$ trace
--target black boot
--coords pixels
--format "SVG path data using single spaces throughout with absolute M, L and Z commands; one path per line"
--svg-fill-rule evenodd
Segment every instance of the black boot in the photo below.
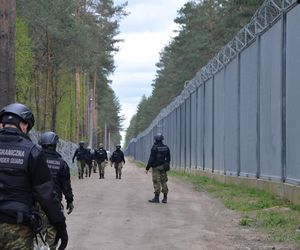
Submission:
M 153 203 L 160 203 L 159 198 L 159 194 L 155 194 L 154 198 L 152 200 L 148 200 L 148 202 Z
M 118 179 L 118 174 L 116 174 L 116 179 Z
M 121 179 L 121 174 L 119 174 L 119 179 Z
M 163 196 L 162 203 L 167 203 L 167 193 L 164 193 Z
M 102 177 L 104 180 L 104 174 L 103 172 Z

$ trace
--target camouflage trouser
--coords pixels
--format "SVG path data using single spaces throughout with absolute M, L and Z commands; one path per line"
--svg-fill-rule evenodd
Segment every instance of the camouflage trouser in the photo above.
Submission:
M 85 166 L 86 165 L 84 160 L 77 160 L 78 174 L 79 179 L 82 179 L 83 177 Z
M 155 195 L 156 194 L 160 194 L 160 192 L 167 194 L 168 192 L 168 188 L 167 183 L 168 179 L 166 171 L 162 170 L 160 170 L 161 166 L 159 166 L 155 168 L 152 168 L 152 178 L 154 190 Z
M 92 167 L 92 163 L 87 163 L 85 167 L 85 173 L 86 177 L 89 176 L 91 176 L 91 172 L 93 165 Z
M 95 174 L 97 169 L 97 165 L 98 165 L 96 161 L 93 161 L 92 165 L 93 169 L 93 171 Z
M 106 164 L 104 160 L 103 162 L 100 163 L 99 161 L 98 165 L 99 171 L 99 175 L 104 175 L 105 169 Z
M 4 222 L 0 222 L 0 249 L 3 250 L 32 250 L 34 245 L 33 242 L 33 233 L 30 227 L 18 224 L 9 224 Z
M 45 213 L 38 204 L 38 208 L 43 220 L 43 228 L 41 232 L 41 233 L 45 239 L 48 244 L 50 248 L 50 250 L 56 250 L 57 244 L 54 243 L 55 241 L 56 234 L 57 232 L 55 228 L 50 223 Z
M 122 162 L 118 163 L 116 163 L 115 161 L 114 166 L 116 173 L 116 177 L 120 177 L 119 178 L 121 177 L 123 164 Z

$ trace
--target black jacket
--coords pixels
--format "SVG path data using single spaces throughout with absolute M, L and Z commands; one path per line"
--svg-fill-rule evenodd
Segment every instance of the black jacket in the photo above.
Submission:
M 150 155 L 147 166 L 146 165 L 146 170 L 149 170 L 151 167 L 154 168 L 158 166 L 162 165 L 166 163 L 170 163 L 170 151 L 167 145 L 166 145 L 161 142 L 157 142 L 152 146 Z
M 34 206 L 36 201 L 39 203 L 46 214 L 51 224 L 57 228 L 66 228 L 65 217 L 61 210 L 60 203 L 54 191 L 51 175 L 46 162 L 45 156 L 37 146 L 32 143 L 29 137 L 18 129 L 14 128 L 5 128 L 0 130 L 0 156 L 1 160 L 0 169 L 0 221 L 17 224 L 19 223 L 24 224 L 25 217 L 21 219 L 20 215 L 26 215 Z M 21 153 L 23 148 L 25 153 Z
M 102 148 L 100 148 L 96 150 L 95 149 L 94 158 L 98 163 L 100 163 L 106 160 L 107 162 L 108 160 L 108 158 L 106 150 Z
M 87 149 L 83 147 L 80 147 L 76 149 L 73 156 L 72 160 L 73 162 L 75 158 L 75 156 L 77 160 L 86 160 L 86 157 L 88 153 L 88 150 Z
M 124 154 L 120 149 L 118 149 L 114 151 L 110 158 L 110 161 L 114 163 L 117 163 L 124 162 L 125 165 L 125 161 Z
M 59 153 L 55 151 L 51 150 L 43 149 L 44 154 L 45 152 L 48 167 L 50 170 L 54 184 L 54 189 L 58 195 L 58 196 L 61 202 L 62 200 L 62 195 L 64 195 L 67 202 L 68 203 L 73 202 L 73 196 L 74 198 L 72 191 L 70 175 L 70 170 L 68 164 L 64 161 Z

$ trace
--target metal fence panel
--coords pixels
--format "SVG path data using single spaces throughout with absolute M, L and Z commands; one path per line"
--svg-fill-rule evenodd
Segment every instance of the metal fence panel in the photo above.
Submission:
M 257 146 L 258 142 L 257 129 L 257 70 L 258 60 L 257 53 L 258 49 L 257 44 L 257 40 L 253 44 L 241 53 L 240 70 L 241 70 L 240 85 L 240 150 L 241 170 L 240 174 L 246 176 L 256 176 L 257 171 L 258 167 L 257 156 Z
M 197 168 L 204 169 L 204 84 L 202 84 L 197 90 L 197 143 L 196 141 L 197 146 L 196 150 L 197 162 Z
M 219 171 L 217 172 L 223 173 L 224 171 L 224 78 L 224 74 L 225 70 L 223 68 L 223 70 L 219 72 L 215 75 L 214 82 L 214 129 L 214 171 Z
M 239 168 L 239 58 L 235 58 L 226 68 L 225 75 L 225 110 L 224 112 L 225 116 L 224 118 L 225 122 L 225 169 L 227 174 L 237 175 Z
M 181 165 L 181 137 L 180 133 L 181 129 L 180 112 L 180 107 L 179 107 L 177 108 L 176 109 L 176 151 L 175 149 L 176 155 L 174 155 L 174 156 L 176 160 L 176 166 L 180 167 Z
M 282 161 L 281 157 L 282 153 L 282 128 L 281 123 L 282 119 L 281 110 L 282 104 L 281 100 L 282 94 L 282 53 L 281 55 L 282 47 L 282 23 L 280 20 L 274 27 L 261 36 L 260 63 L 260 74 L 259 72 L 260 80 L 259 82 L 260 86 L 260 161 L 260 177 L 264 178 L 281 180 Z
M 204 145 L 205 151 L 205 169 L 208 170 L 213 170 L 213 79 L 209 79 L 205 84 L 205 90 L 204 94 L 205 104 L 205 112 L 204 116 L 205 124 L 205 133 L 204 137 L 205 147 Z
M 192 168 L 196 168 L 197 164 L 197 146 L 198 148 L 197 141 L 197 134 L 198 130 L 197 121 L 197 93 L 196 91 L 191 94 L 191 124 L 190 129 L 191 127 L 191 133 L 190 138 L 191 136 L 191 166 Z
M 191 99 L 189 96 L 189 98 L 185 100 L 185 125 L 186 123 L 185 130 L 185 142 L 186 140 L 185 146 L 186 150 L 185 151 L 185 160 L 186 158 L 185 166 L 186 168 L 190 168 L 191 166 Z M 183 130 L 182 132 L 184 132 Z
M 300 104 L 300 86 L 299 82 L 300 76 L 300 33 L 299 29 L 300 19 L 300 7 L 299 5 L 288 13 L 287 20 L 287 35 L 286 54 L 287 60 L 286 71 L 287 75 L 286 80 L 286 106 L 287 110 L 286 115 L 286 123 L 287 135 L 286 139 L 287 147 L 286 151 L 287 155 L 287 168 L 286 173 L 288 182 L 295 182 L 300 183 L 300 170 L 299 172 L 300 160 L 300 114 L 299 110 Z
M 181 150 L 180 155 L 181 155 L 180 162 L 181 163 L 180 165 L 181 167 L 185 167 L 186 165 L 186 138 L 185 134 L 186 126 L 186 121 L 185 117 L 186 115 L 185 106 L 185 102 L 183 102 L 180 106 L 180 152 Z

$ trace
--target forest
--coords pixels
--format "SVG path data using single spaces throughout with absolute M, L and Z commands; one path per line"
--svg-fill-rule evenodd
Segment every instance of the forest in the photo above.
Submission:
M 104 141 L 104 130 L 109 132 L 112 145 L 121 141 L 120 133 L 123 119 L 119 114 L 121 107 L 120 103 L 111 86 L 110 77 L 115 70 L 114 55 L 119 50 L 118 43 L 123 42 L 115 37 L 119 34 L 119 23 L 127 14 L 125 10 L 127 3 L 116 7 L 113 0 L 16 0 L 14 5 L 8 5 L 15 1 L 1 1 L 2 9 L 9 7 L 8 15 L 15 10 L 15 48 L 15 95 L 14 100 L 25 104 L 31 108 L 35 115 L 35 129 L 39 131 L 53 130 L 64 140 L 76 142 L 88 140 L 88 127 L 92 124 L 92 135 L 94 144 Z M 3 92 L 1 98 L 5 98 Z M 88 116 L 92 113 L 92 119 Z
M 207 64 L 212 57 L 226 44 L 230 41 L 233 37 L 244 25 L 248 23 L 255 12 L 264 0 L 194 0 L 188 2 L 178 11 L 176 19 L 173 21 L 180 27 L 176 31 L 176 36 L 161 50 L 159 62 L 156 63 L 156 74 L 152 82 L 152 93 L 149 97 L 143 96 L 138 105 L 136 114 L 132 117 L 130 124 L 126 131 L 125 145 L 128 145 L 129 141 L 147 128 L 162 109 L 166 106 L 178 95 L 179 95 L 184 87 L 185 82 L 193 78 L 197 71 Z
M 16 77 L 15 90 L 10 87 L 16 96 L 16 101 L 27 104 L 34 112 L 36 119 L 35 129 L 39 131 L 51 130 L 57 132 L 63 139 L 75 142 L 82 140 L 88 140 L 88 134 L 92 127 L 93 144 L 107 140 L 107 130 L 110 135 L 111 143 L 115 144 L 121 141 L 122 122 L 124 118 L 120 115 L 121 105 L 111 86 L 110 78 L 115 69 L 114 55 L 119 51 L 118 44 L 123 41 L 116 37 L 120 32 L 119 27 L 120 23 L 128 14 L 126 10 L 127 2 L 116 7 L 113 0 L 22 0 L 6 1 L 0 0 L 9 3 L 16 2 L 15 73 Z M 190 0 L 177 12 L 177 16 L 174 21 L 177 25 L 176 35 L 170 41 L 161 51 L 159 60 L 156 64 L 156 73 L 152 82 L 152 94 L 148 97 L 142 96 L 137 108 L 137 112 L 132 118 L 126 131 L 125 146 L 142 131 L 147 128 L 160 111 L 172 101 L 183 89 L 186 81 L 192 79 L 196 72 L 208 62 L 251 18 L 263 0 Z M 3 91 L 0 95 L 2 100 L 7 96 Z M 3 90 L 9 88 L 1 86 Z M 88 116 L 92 113 L 92 120 Z

